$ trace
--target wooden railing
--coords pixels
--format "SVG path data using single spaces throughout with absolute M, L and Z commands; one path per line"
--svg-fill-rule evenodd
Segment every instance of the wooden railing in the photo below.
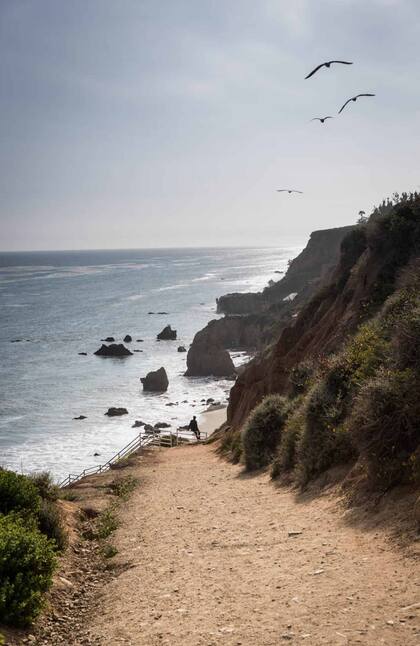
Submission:
M 147 434 L 140 434 L 104 464 L 87 468 L 78 474 L 69 474 L 58 486 L 61 488 L 69 487 L 86 476 L 102 473 L 116 466 L 123 460 L 144 448 L 151 446 L 173 447 L 183 443 L 200 442 L 207 439 L 207 433 L 202 433 L 199 442 L 191 431 L 184 429 L 177 429 L 176 432 L 160 433 L 156 432 Z

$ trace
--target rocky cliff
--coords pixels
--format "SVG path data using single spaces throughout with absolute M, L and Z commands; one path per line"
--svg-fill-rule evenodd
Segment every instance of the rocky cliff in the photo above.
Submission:
M 307 245 L 304 249 L 296 258 L 292 260 L 285 275 L 282 279 L 267 287 L 261 293 L 234 293 L 225 295 L 217 299 L 217 312 L 231 315 L 242 315 L 262 312 L 269 309 L 271 305 L 280 303 L 291 294 L 298 294 L 305 290 L 307 296 L 317 288 L 321 282 L 326 280 L 336 266 L 339 258 L 341 242 L 346 234 L 351 230 L 352 226 L 315 231 L 311 234 Z
M 221 354 L 221 349 L 242 349 L 257 351 L 266 346 L 280 335 L 283 328 L 289 324 L 308 300 L 322 283 L 327 280 L 339 258 L 340 243 L 352 227 L 341 228 L 312 232 L 307 246 L 291 263 L 284 277 L 276 283 L 266 288 L 263 292 L 243 294 L 239 293 L 222 296 L 218 301 L 218 310 L 227 313 L 223 318 L 212 321 L 195 336 L 187 358 L 187 376 L 198 375 L 227 374 L 228 362 Z M 289 299 L 290 293 L 295 297 Z
M 396 247 L 393 235 L 380 229 L 373 220 L 368 230 L 361 226 L 351 230 L 341 243 L 339 262 L 330 277 L 302 309 L 292 324 L 284 328 L 278 340 L 273 347 L 252 361 L 238 379 L 231 391 L 228 413 L 228 421 L 234 428 L 239 428 L 257 403 L 265 396 L 272 393 L 287 393 L 290 386 L 289 379 L 290 371 L 303 360 L 326 355 L 336 350 L 347 336 L 355 331 L 359 324 L 371 315 L 375 308 L 380 306 L 388 293 L 398 267 L 402 264 L 400 250 Z

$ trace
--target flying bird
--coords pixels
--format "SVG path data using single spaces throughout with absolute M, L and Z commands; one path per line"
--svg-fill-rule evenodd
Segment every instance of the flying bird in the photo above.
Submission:
M 339 111 L 338 114 L 340 114 L 344 109 L 351 101 L 355 102 L 359 97 L 371 97 L 375 96 L 375 94 L 369 93 L 361 93 L 363 94 L 359 94 L 347 100 L 343 105 Z
M 323 63 L 319 65 L 313 70 L 305 77 L 305 80 L 310 78 L 312 76 L 320 69 L 323 67 L 329 68 L 333 64 L 341 64 L 350 65 L 354 63 L 345 61 L 337 60 L 331 60 L 333 61 L 328 61 Z
M 320 123 L 324 124 L 324 123 L 327 119 L 331 119 L 334 117 L 330 116 L 325 116 L 327 117 L 319 118 L 315 118 L 311 119 L 311 121 L 318 120 L 320 121 Z
M 303 192 L 298 190 L 292 189 L 277 189 L 277 192 L 288 192 L 289 194 L 294 193 L 298 193 L 303 194 Z

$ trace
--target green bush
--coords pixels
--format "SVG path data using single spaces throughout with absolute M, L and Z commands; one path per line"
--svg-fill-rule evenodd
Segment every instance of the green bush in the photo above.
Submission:
M 303 360 L 291 370 L 289 375 L 290 389 L 290 395 L 292 398 L 297 397 L 308 390 L 314 371 L 314 361 L 310 360 Z
M 416 307 L 399 320 L 399 324 L 395 331 L 393 341 L 396 357 L 396 362 L 399 368 L 411 368 L 420 374 L 420 307 Z
M 236 464 L 240 462 L 242 455 L 242 447 L 241 434 L 239 430 L 233 429 L 229 427 L 224 433 L 221 439 L 219 453 L 223 455 L 228 457 L 232 463 Z
M 40 508 L 41 500 L 36 487 L 27 476 L 17 474 L 11 471 L 4 470 L 0 470 L 0 513 L 5 515 L 11 512 L 21 513 L 22 512 L 29 515 L 37 515 Z
M 6 624 L 21 626 L 25 626 L 31 623 L 37 616 L 42 608 L 43 600 L 43 595 L 49 588 L 52 582 L 52 575 L 56 564 L 52 542 L 36 529 L 27 526 L 21 519 L 12 515 L 0 517 L 0 621 Z
M 342 360 L 348 375 L 348 387 L 353 386 L 357 388 L 369 378 L 373 376 L 378 368 L 383 362 L 389 350 L 389 344 L 385 338 L 380 320 L 375 319 L 361 326 L 356 334 L 347 344 L 342 354 Z
M 388 488 L 400 482 L 410 481 L 418 471 L 418 459 L 416 452 L 420 444 L 420 378 L 413 370 L 407 369 L 402 371 L 387 370 L 365 384 L 356 398 L 353 412 L 350 419 L 349 426 L 361 455 L 367 462 L 369 476 L 374 483 Z
M 278 445 L 280 441 L 282 432 L 288 412 L 287 400 L 279 395 L 269 395 L 258 405 L 251 411 L 242 435 L 242 442 L 245 467 L 249 471 L 261 468 L 268 465 L 274 457 Z
M 297 460 L 297 449 L 305 424 L 305 416 L 303 406 L 300 404 L 288 418 L 285 425 L 272 467 L 271 475 L 274 479 L 284 472 L 290 472 L 295 468 Z
M 35 473 L 28 476 L 35 486 L 39 494 L 43 500 L 55 501 L 58 499 L 60 491 L 58 486 L 55 484 L 51 475 L 48 471 L 43 472 Z
M 64 550 L 67 545 L 67 533 L 65 529 L 60 511 L 57 505 L 53 502 L 49 500 L 43 500 L 37 516 L 38 522 L 38 526 L 41 532 L 54 541 L 56 548 L 61 551 Z
M 298 458 L 297 476 L 299 483 L 303 486 L 329 468 L 337 464 L 346 462 L 355 457 L 355 450 L 350 436 L 343 423 L 347 412 L 349 381 L 349 377 L 345 366 L 338 359 L 323 379 L 313 387 L 307 396 L 305 406 L 305 422 L 303 431 L 299 439 L 297 450 Z

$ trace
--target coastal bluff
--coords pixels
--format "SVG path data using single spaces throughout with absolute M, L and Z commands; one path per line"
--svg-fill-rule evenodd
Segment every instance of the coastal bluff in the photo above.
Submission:
M 262 292 L 228 294 L 217 299 L 217 312 L 226 314 L 222 318 L 212 320 L 195 335 L 187 357 L 187 376 L 228 376 L 233 373 L 226 352 L 233 349 L 255 351 L 264 347 L 277 338 L 282 331 L 310 298 L 330 277 L 340 257 L 340 245 L 346 234 L 352 230 L 352 226 L 316 231 L 311 234 L 307 245 L 299 255 L 291 261 L 285 276 L 277 282 L 266 287 Z

